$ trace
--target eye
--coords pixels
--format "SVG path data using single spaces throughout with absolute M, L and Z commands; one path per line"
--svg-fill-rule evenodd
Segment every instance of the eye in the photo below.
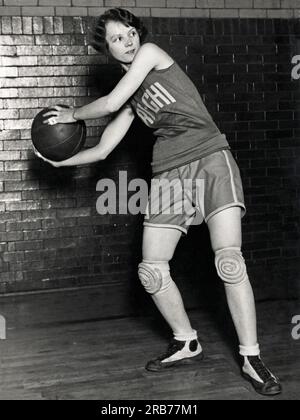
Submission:
M 131 34 L 132 37 L 136 36 L 137 34 L 136 30 L 135 32 L 134 30 Z

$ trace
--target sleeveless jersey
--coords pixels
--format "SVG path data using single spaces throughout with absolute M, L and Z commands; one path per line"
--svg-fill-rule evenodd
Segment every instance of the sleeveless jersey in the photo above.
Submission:
M 153 151 L 152 171 L 155 175 L 182 166 L 218 151 L 230 148 L 225 135 L 221 134 L 205 106 L 197 89 L 190 79 L 175 61 L 168 69 L 160 70 L 152 70 L 148 75 L 140 87 L 130 100 L 130 104 L 137 115 L 147 126 L 154 130 L 156 140 Z

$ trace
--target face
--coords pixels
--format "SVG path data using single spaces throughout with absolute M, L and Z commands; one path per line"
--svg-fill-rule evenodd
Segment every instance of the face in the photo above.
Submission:
M 111 55 L 119 62 L 126 65 L 130 65 L 133 61 L 137 53 L 140 48 L 140 37 L 137 30 L 133 27 L 130 26 L 128 27 L 123 24 L 119 22 L 115 22 L 111 21 L 106 24 L 106 39 Z

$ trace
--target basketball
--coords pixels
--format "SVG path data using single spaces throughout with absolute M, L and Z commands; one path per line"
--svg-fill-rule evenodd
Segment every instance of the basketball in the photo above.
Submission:
M 34 119 L 32 124 L 31 133 L 32 141 L 34 146 L 41 155 L 47 159 L 59 162 L 70 158 L 79 152 L 84 146 L 86 139 L 86 126 L 84 121 L 78 121 L 74 123 L 50 125 L 43 123 L 50 117 L 43 117 L 46 113 L 52 110 L 51 108 L 44 108 Z

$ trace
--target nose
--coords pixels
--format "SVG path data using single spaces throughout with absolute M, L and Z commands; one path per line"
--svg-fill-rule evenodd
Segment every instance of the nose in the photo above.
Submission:
M 133 44 L 133 43 L 131 39 L 129 38 L 128 38 L 126 43 L 126 47 L 134 45 Z

